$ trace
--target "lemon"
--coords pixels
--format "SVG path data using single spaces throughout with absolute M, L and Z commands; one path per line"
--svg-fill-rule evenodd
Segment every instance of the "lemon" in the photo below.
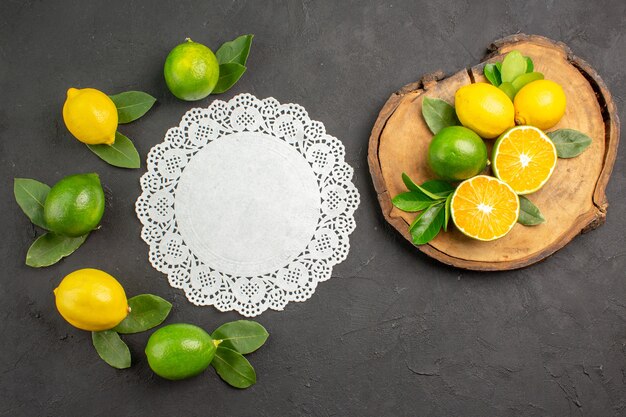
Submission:
M 525 85 L 517 94 L 514 99 L 515 117 L 516 123 L 520 125 L 529 125 L 544 130 L 548 129 L 556 125 L 564 115 L 566 107 L 566 97 L 562 88 L 558 83 L 550 80 L 538 80 Z
M 118 124 L 118 116 L 117 109 L 114 103 L 107 95 L 100 91 L 92 88 L 79 89 L 71 88 L 67 92 L 67 98 L 63 107 L 63 118 L 67 128 L 79 141 L 90 145 L 103 144 L 112 145 L 115 140 L 115 135 Z
M 113 328 L 125 318 L 130 311 L 124 290 L 117 280 L 106 272 L 100 270 L 87 268 L 75 271 L 66 276 L 55 290 L 56 306 L 61 316 L 73 326 L 83 330 L 92 331 L 101 331 Z
M 497 137 L 509 128 L 514 127 L 514 109 L 513 104 L 508 96 L 501 90 L 490 84 L 480 82 L 467 85 L 458 89 L 455 95 L 455 106 L 457 115 L 462 125 L 472 130 L 482 137 L 490 139 Z

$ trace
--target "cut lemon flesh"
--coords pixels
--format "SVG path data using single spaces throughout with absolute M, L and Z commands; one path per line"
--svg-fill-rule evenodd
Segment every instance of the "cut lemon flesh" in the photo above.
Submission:
M 557 156 L 556 149 L 552 141 L 540 130 L 531 126 L 517 126 L 504 133 L 496 142 L 494 146 L 492 161 L 492 168 L 495 176 L 509 185 L 518 194 L 529 194 L 538 190 L 548 181 L 553 172 L 557 162 Z
M 502 237 L 510 231 L 517 221 L 520 208 L 519 198 L 510 186 L 494 177 L 479 175 L 463 182 L 457 187 L 451 200 L 451 215 L 454 223 L 461 232 L 470 237 L 484 241 L 491 241 Z

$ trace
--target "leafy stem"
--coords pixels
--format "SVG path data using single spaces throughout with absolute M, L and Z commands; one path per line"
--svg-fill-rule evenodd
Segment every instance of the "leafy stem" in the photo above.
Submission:
M 409 227 L 413 243 L 416 245 L 426 244 L 436 237 L 442 228 L 446 231 L 450 217 L 450 209 L 452 196 L 455 189 L 453 185 L 445 181 L 439 180 L 435 180 L 427 181 L 420 185 L 416 184 L 405 172 L 402 176 L 403 181 L 408 191 L 395 196 L 392 200 L 393 205 L 401 210 L 408 212 L 420 212 Z

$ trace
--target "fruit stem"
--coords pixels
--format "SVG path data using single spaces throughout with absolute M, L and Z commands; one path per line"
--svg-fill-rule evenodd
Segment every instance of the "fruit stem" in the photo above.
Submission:
M 220 339 L 216 340 L 214 338 L 213 343 L 215 346 L 216 347 L 217 347 L 224 341 Z
M 184 39 L 186 40 L 184 41 L 189 42 L 194 42 L 191 40 L 192 39 L 188 37 Z

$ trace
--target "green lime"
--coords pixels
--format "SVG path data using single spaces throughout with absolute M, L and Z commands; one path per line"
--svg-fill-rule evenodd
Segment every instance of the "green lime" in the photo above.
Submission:
M 167 86 L 172 93 L 179 99 L 190 101 L 200 100 L 208 96 L 213 90 L 218 82 L 219 74 L 219 64 L 213 52 L 207 46 L 194 42 L 187 38 L 185 42 L 175 47 L 167 56 L 164 67 L 164 74 Z
M 149 339 L 145 351 L 149 365 L 156 374 L 166 379 L 177 380 L 188 378 L 199 374 L 209 366 L 216 352 L 216 345 L 210 335 L 198 326 L 180 323 L 165 326 L 153 333 Z
M 103 215 L 105 203 L 104 193 L 98 175 L 94 173 L 88 174 L 79 174 L 65 177 L 54 185 L 50 191 L 44 203 L 44 221 L 49 230 L 62 235 L 75 237 L 83 235 L 91 231 L 98 225 Z
M 428 149 L 428 162 L 433 171 L 441 178 L 446 180 L 457 181 L 463 180 L 474 176 L 478 174 L 485 168 L 487 161 L 487 149 L 485 144 L 481 138 L 474 132 L 467 128 L 459 126 L 451 126 L 441 129 L 433 138 Z

